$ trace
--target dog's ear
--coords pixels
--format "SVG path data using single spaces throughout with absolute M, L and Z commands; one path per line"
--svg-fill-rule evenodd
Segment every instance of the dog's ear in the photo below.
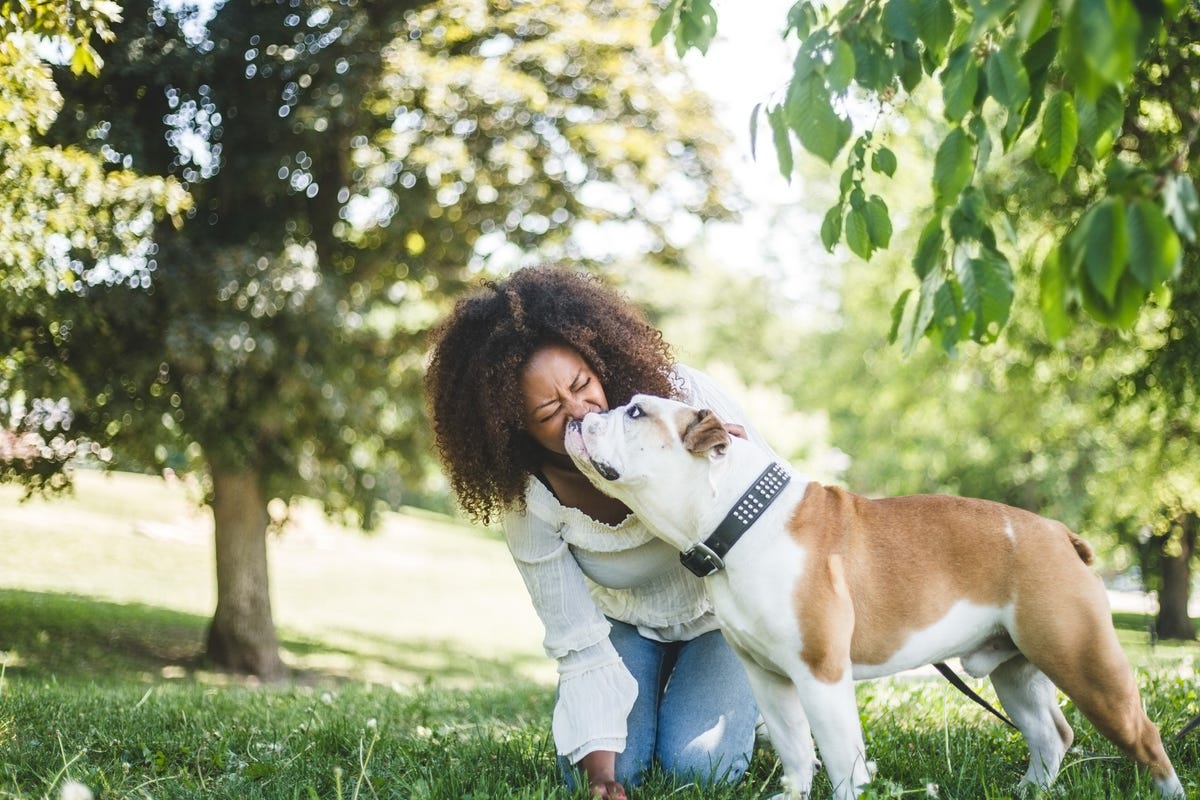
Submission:
M 686 427 L 682 435 L 682 441 L 686 450 L 695 454 L 707 453 L 711 456 L 719 456 L 723 454 L 730 441 L 730 436 L 722 422 L 715 413 L 707 409 L 699 409 Z

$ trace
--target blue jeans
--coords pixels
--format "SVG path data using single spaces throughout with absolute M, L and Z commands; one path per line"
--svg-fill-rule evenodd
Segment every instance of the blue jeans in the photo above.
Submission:
M 635 626 L 611 619 L 610 640 L 638 684 L 639 694 L 628 718 L 626 749 L 615 757 L 616 779 L 629 788 L 638 785 L 654 762 L 679 781 L 709 785 L 721 782 L 736 783 L 747 769 L 755 741 L 755 728 L 759 714 L 744 668 L 719 631 L 713 631 L 687 642 L 662 643 L 641 636 Z M 568 786 L 575 787 L 575 769 L 560 756 L 559 760 Z

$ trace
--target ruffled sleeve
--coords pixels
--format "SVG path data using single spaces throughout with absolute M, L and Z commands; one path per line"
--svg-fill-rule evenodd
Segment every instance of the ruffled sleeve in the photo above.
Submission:
M 625 722 L 637 696 L 637 685 L 607 637 L 611 627 L 590 595 L 584 576 L 554 521 L 527 511 L 510 511 L 503 520 L 506 541 L 545 629 L 544 647 L 548 655 L 558 661 L 559 685 L 552 726 L 557 752 L 574 763 L 594 750 L 624 751 L 627 732 Z

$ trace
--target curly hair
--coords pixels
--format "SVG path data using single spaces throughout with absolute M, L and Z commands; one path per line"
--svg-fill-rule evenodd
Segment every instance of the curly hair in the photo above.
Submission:
M 549 344 L 566 345 L 579 353 L 597 375 L 612 406 L 622 405 L 637 392 L 673 396 L 672 368 L 674 361 L 660 331 L 651 325 L 633 304 L 589 274 L 556 267 L 530 267 L 518 271 L 504 281 L 487 281 L 481 291 L 460 299 L 447 317 L 431 333 L 431 360 L 424 380 L 437 450 L 459 503 L 471 518 L 485 523 L 496 519 L 503 510 L 523 503 L 528 477 L 538 469 L 546 453 L 523 428 L 524 407 L 520 384 L 521 372 L 535 351 Z

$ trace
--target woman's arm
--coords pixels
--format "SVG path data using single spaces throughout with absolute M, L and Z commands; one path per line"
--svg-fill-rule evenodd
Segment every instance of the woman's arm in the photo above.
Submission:
M 576 764 L 593 751 L 619 752 L 624 749 L 627 732 L 626 720 L 637 696 L 637 685 L 609 640 L 610 625 L 591 598 L 583 574 L 556 526 L 532 513 L 509 512 L 504 519 L 505 538 L 530 595 L 534 607 L 545 628 L 545 652 L 558 661 L 559 685 L 552 726 L 557 752 Z

